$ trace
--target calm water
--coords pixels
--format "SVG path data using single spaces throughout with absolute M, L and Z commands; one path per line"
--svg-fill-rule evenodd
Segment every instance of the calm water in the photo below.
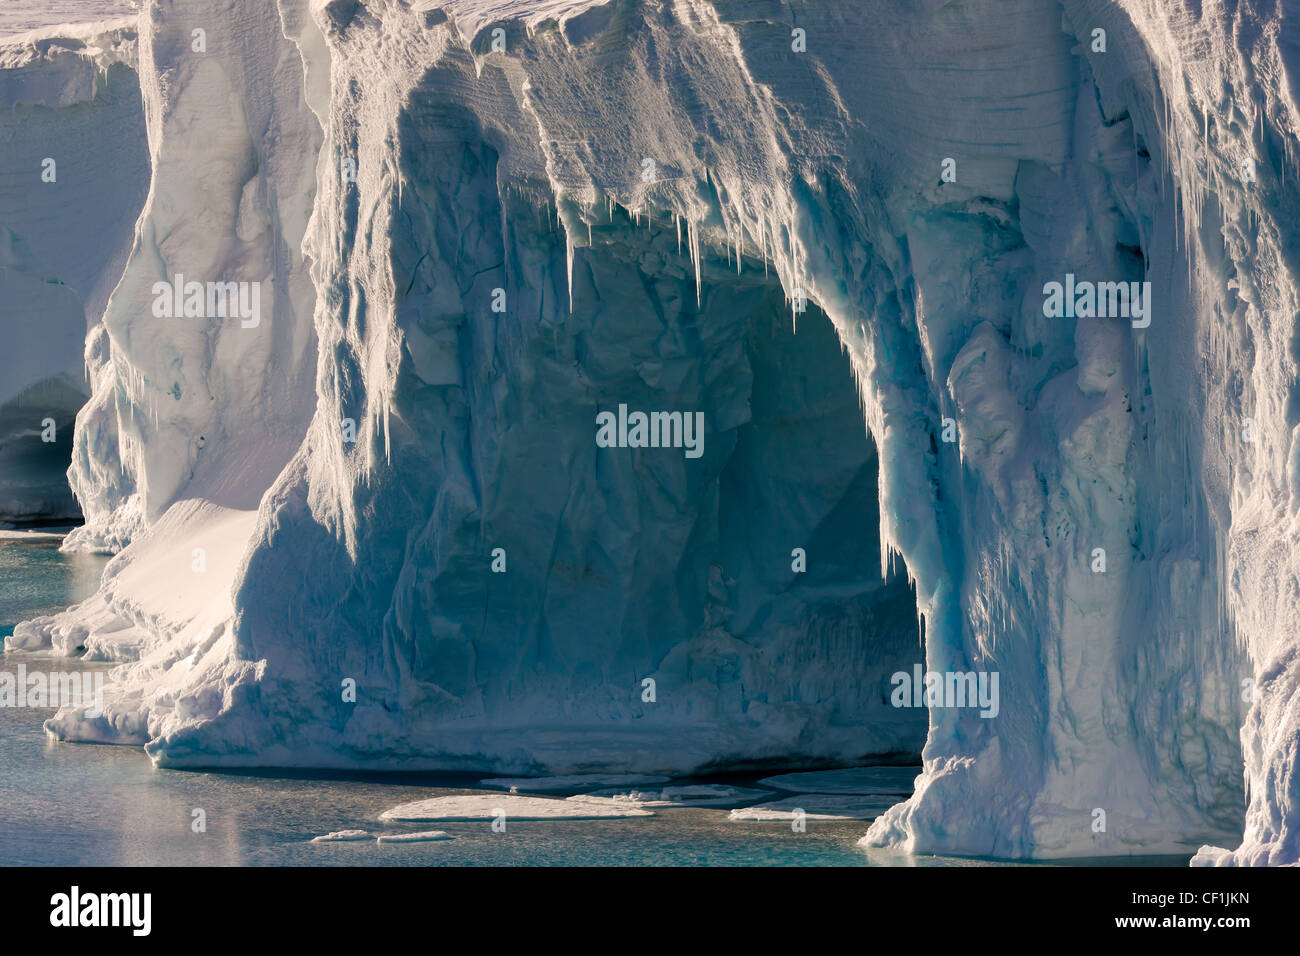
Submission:
M 583 865 L 999 865 L 985 861 L 909 857 L 857 848 L 867 823 L 808 821 L 806 833 L 792 833 L 788 823 L 730 821 L 726 810 L 695 808 L 656 810 L 656 816 L 606 821 L 509 822 L 506 834 L 493 833 L 486 823 L 410 824 L 378 822 L 379 813 L 401 802 L 469 791 L 477 778 L 462 776 L 273 772 L 203 772 L 155 770 L 140 748 L 58 743 L 44 736 L 41 725 L 52 710 L 0 708 L 0 865 Z M 59 555 L 56 541 L 17 541 L 0 536 L 0 634 L 10 633 L 15 622 L 77 602 L 95 589 L 104 558 Z M 374 842 L 310 844 L 311 837 L 344 828 L 389 833 L 443 828 L 456 839 L 432 844 L 380 845 Z M 105 665 L 28 660 L 28 669 L 107 670 Z M 206 812 L 206 833 L 191 832 L 194 809 Z M 15 671 L 18 661 L 12 654 L 0 661 L 0 669 Z M 1124 862 L 1182 864 L 1186 858 Z M 754 786 L 753 778 L 730 777 L 724 781 Z
M 0 638 L 10 635 L 15 624 L 34 617 L 59 612 L 95 591 L 108 558 L 98 555 L 68 555 L 59 553 L 60 537 L 49 533 L 28 534 L 0 530 Z

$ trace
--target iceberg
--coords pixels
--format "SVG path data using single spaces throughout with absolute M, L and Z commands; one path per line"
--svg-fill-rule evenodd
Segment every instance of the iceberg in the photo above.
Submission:
M 1199 852 L 1197 863 L 1300 863 L 1300 551 L 1300 401 L 1296 401 L 1298 32 L 1282 8 L 1175 0 L 982 0 L 785 5 L 771 0 L 658 4 L 593 0 L 250 0 L 145 5 L 134 28 L 149 180 L 128 253 L 85 342 L 91 395 L 77 415 L 69 478 L 86 521 L 65 546 L 114 551 L 99 593 L 73 610 L 20 626 L 6 645 L 121 660 L 100 718 L 62 710 L 46 726 L 57 738 L 142 745 L 157 765 L 425 768 L 511 775 L 696 773 L 848 766 L 920 752 L 916 790 L 873 821 L 863 843 L 926 854 L 1038 858 Z M 153 315 L 154 285 L 180 275 L 205 284 L 258 283 L 255 326 L 196 300 L 168 319 Z M 891 699 L 891 677 L 924 672 L 945 690 Z M 73 329 L 76 308 L 44 289 L 38 306 Z M 34 260 L 0 242 L 21 282 Z M 997 706 L 966 707 L 965 679 Z
M 133 17 L 76 27 L 62 27 L 50 33 L 0 38 L 0 288 L 7 347 L 0 351 L 0 522 L 49 522 L 81 516 L 65 475 L 73 455 L 75 417 L 87 401 L 104 346 L 100 318 L 131 250 L 134 222 L 142 207 L 150 172 L 137 68 L 137 37 Z

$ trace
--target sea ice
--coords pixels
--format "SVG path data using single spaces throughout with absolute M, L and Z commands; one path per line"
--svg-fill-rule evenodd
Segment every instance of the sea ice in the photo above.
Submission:
M 390 834 L 382 834 L 377 837 L 377 843 L 400 843 L 433 842 L 455 839 L 445 831 L 435 830 L 408 833 Z
M 690 785 L 646 791 L 608 788 L 568 798 L 577 801 L 608 801 L 615 805 L 647 808 L 674 807 L 730 807 L 742 803 L 751 803 L 774 795 L 771 791 L 715 785 Z
M 790 773 L 764 778 L 759 783 L 786 791 L 805 793 L 842 794 L 909 794 L 913 791 L 915 778 L 923 772 L 919 766 L 878 766 L 834 770 Z
M 314 837 L 310 842 L 314 843 L 343 842 L 353 842 L 373 839 L 374 835 L 368 831 L 357 829 L 350 829 L 346 830 L 336 831 L 323 835 Z
M 729 819 L 751 821 L 792 820 L 794 810 L 801 809 L 805 811 L 806 819 L 817 820 L 872 820 L 895 804 L 898 800 L 884 795 L 811 793 L 797 795 L 756 806 L 734 809 L 729 813 Z
M 663 776 L 636 774 L 576 774 L 546 777 L 492 778 L 481 780 L 479 785 L 492 789 L 541 793 L 571 790 L 582 790 L 588 787 L 610 787 L 650 785 L 667 782 L 670 778 Z
M 653 812 L 635 807 L 625 807 L 606 802 L 519 796 L 511 794 L 474 794 L 468 795 L 440 797 L 403 804 L 385 811 L 380 816 L 380 820 L 422 822 L 491 821 L 503 814 L 508 821 L 579 820 L 650 816 Z

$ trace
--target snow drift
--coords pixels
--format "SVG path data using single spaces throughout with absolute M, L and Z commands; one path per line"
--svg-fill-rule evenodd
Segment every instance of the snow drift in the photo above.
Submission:
M 873 823 L 864 842 L 928 852 L 1048 857 L 1203 850 L 1197 862 L 1297 862 L 1299 576 L 1292 546 L 1300 503 L 1295 284 L 1296 28 L 1278 4 L 1067 0 L 814 4 L 768 2 L 248 2 L 150 3 L 140 17 L 140 69 L 153 177 L 133 252 L 103 319 L 107 340 L 90 407 L 79 417 L 72 480 L 89 522 L 69 545 L 120 548 L 98 596 L 66 614 L 20 626 L 9 644 L 128 659 L 102 720 L 63 711 L 47 726 L 64 739 L 139 742 L 162 765 L 288 764 L 673 773 L 723 766 L 851 760 L 916 741 L 916 711 L 889 707 L 889 674 L 915 660 L 918 611 L 928 671 L 997 671 L 998 714 L 932 706 L 917 791 Z M 154 317 L 153 284 L 180 273 L 204 281 L 260 281 L 262 322 Z M 596 414 L 619 408 L 704 413 L 704 453 L 596 445 Z M 1149 287 L 1143 318 L 1045 310 L 1045 287 L 1068 280 Z

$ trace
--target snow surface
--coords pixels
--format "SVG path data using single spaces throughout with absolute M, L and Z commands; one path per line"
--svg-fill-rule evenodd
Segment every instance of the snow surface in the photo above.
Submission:
M 933 708 L 915 793 L 873 823 L 865 842 L 920 852 L 1038 858 L 1205 850 L 1200 862 L 1289 863 L 1300 851 L 1300 403 L 1297 399 L 1297 30 L 1286 6 L 1257 0 L 972 0 L 966 3 L 601 2 L 192 0 L 183 18 L 153 2 L 140 14 L 139 69 L 152 179 L 130 258 L 86 352 L 94 395 L 78 418 L 71 479 L 88 522 L 66 545 L 120 551 L 96 599 L 14 635 L 19 643 L 140 660 L 119 673 L 102 720 L 61 712 L 49 726 L 61 738 L 141 743 L 160 765 L 424 766 L 505 774 L 678 773 L 763 760 L 822 766 L 918 746 L 925 710 L 889 707 L 889 676 L 920 657 L 915 616 L 924 618 L 927 670 L 999 672 L 1000 713 Z M 153 319 L 149 287 L 175 271 L 264 282 L 261 325 Z M 616 405 L 706 413 L 704 456 L 690 461 L 671 449 L 596 449 L 594 414 Z M 1151 322 L 1044 316 L 1042 286 L 1067 275 L 1152 283 Z M 173 603 L 157 578 L 187 575 L 184 544 L 223 537 L 198 593 Z M 190 19 L 216 24 L 202 58 L 189 51 Z M 791 571 L 792 548 L 808 549 L 808 574 Z M 504 575 L 488 570 L 495 547 L 509 555 Z M 357 703 L 339 703 L 343 680 L 357 681 Z M 808 52 L 790 50 L 796 19 Z
M 380 819 L 389 821 L 431 822 L 484 821 L 498 819 L 503 812 L 507 821 L 586 820 L 650 816 L 653 812 L 633 806 L 616 805 L 608 801 L 591 801 L 520 796 L 509 794 L 472 794 L 432 798 L 403 804 L 380 813 Z

